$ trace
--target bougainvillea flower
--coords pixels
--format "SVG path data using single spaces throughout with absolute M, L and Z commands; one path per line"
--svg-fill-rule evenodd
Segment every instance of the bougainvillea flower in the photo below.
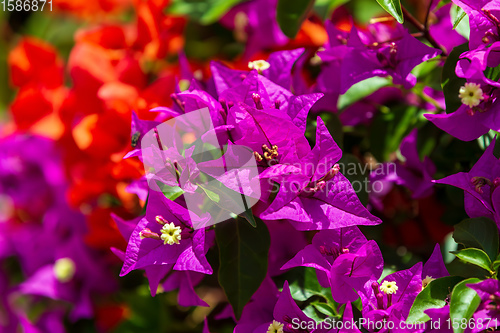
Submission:
M 52 310 L 52 309 L 42 313 L 38 319 L 33 323 L 28 318 L 23 315 L 19 316 L 21 326 L 23 330 L 23 332 L 28 333 L 51 332 L 56 333 L 65 333 L 66 329 L 64 323 L 64 312 L 62 309 L 58 309 Z
M 495 157 L 493 153 L 495 142 L 493 141 L 469 172 L 461 172 L 436 181 L 436 183 L 451 185 L 463 189 L 465 192 L 464 203 L 465 201 L 465 210 L 470 217 L 488 217 L 494 220 L 500 225 L 500 218 L 499 214 L 500 204 L 500 190 L 497 189 L 500 182 L 500 160 Z
M 448 114 L 427 114 L 424 116 L 438 127 L 461 140 L 466 141 L 471 141 L 485 134 L 491 129 L 496 131 L 500 130 L 499 110 L 500 104 L 498 100 L 499 95 L 497 87 L 500 87 L 500 83 L 486 76 L 485 72 L 491 67 L 497 67 L 500 63 L 496 55 L 500 47 L 500 42 L 495 42 L 488 48 L 483 46 L 473 50 L 466 52 L 461 55 L 456 68 L 456 73 L 458 77 L 466 78 L 467 82 L 456 94 L 461 98 L 462 104 L 456 111 Z
M 263 283 L 254 296 L 257 301 L 250 302 L 244 309 L 240 320 L 234 330 L 235 333 L 239 333 L 276 332 L 283 332 L 296 331 L 294 325 L 311 325 L 316 328 L 316 322 L 304 314 L 296 304 L 291 295 L 288 281 L 285 281 L 283 288 L 275 303 L 272 296 L 277 294 L 271 291 L 276 288 L 270 279 L 267 283 L 265 279 Z M 312 332 L 326 332 L 326 330 L 317 329 L 313 329 Z M 264 291 L 269 291 L 265 295 Z
M 487 118 L 487 113 L 482 113 L 478 112 L 471 116 L 469 107 L 465 105 L 461 105 L 455 112 L 447 114 L 446 113 L 440 114 L 425 114 L 424 116 L 436 126 L 457 138 L 464 141 L 469 141 L 474 140 L 485 134 L 490 130 L 489 126 L 485 125 Z
M 342 86 L 341 93 L 345 93 L 353 84 L 374 76 L 392 76 L 394 84 L 401 84 L 408 88 L 412 87 L 416 81 L 415 77 L 410 73 L 413 68 L 419 64 L 439 55 L 441 51 L 430 47 L 419 41 L 406 32 L 401 39 L 391 42 L 378 44 L 375 49 L 368 48 L 361 40 L 356 28 L 353 28 L 350 35 L 347 45 L 350 49 L 346 54 L 341 66 Z
M 456 5 L 462 8 L 469 18 L 470 33 L 469 42 L 469 46 L 471 50 L 483 45 L 488 45 L 500 39 L 498 29 L 499 25 L 500 11 L 498 1 L 494 1 L 482 0 L 478 1 L 464 0 L 452 0 Z
M 330 330 L 329 333 L 361 333 L 357 326 L 356 321 L 353 315 L 352 305 L 350 302 L 346 304 L 342 318 L 343 324 L 341 328 L 335 329 Z
M 473 284 L 467 284 L 468 287 L 476 291 L 481 298 L 481 302 L 478 308 L 474 314 L 474 319 L 478 322 L 488 323 L 481 330 L 487 329 L 490 327 L 496 328 L 500 319 L 500 313 L 499 309 L 500 301 L 500 281 L 495 279 L 486 279 L 486 280 Z
M 335 301 L 340 303 L 344 303 L 356 300 L 360 296 L 353 289 L 361 290 L 368 279 L 375 277 L 379 277 L 382 272 L 383 264 L 382 256 L 377 244 L 373 241 L 368 241 L 357 227 L 347 227 L 333 230 L 323 230 L 316 234 L 312 240 L 312 244 L 307 246 L 302 250 L 291 260 L 284 265 L 281 269 L 287 269 L 292 267 L 301 266 L 312 267 L 316 268 L 319 282 L 325 287 L 331 286 L 332 294 Z M 327 283 L 325 286 L 325 279 Z
M 162 286 L 165 291 L 169 291 L 179 289 L 178 300 L 179 305 L 188 307 L 189 306 L 210 306 L 198 296 L 194 290 L 194 286 L 200 283 L 205 275 L 201 273 L 189 271 L 173 271 L 166 279 L 163 283 Z
M 193 230 L 191 219 L 196 216 L 180 205 L 166 198 L 162 192 L 150 191 L 146 213 L 145 217 L 140 220 L 129 239 L 124 262 L 120 276 L 127 275 L 131 270 L 144 268 L 153 265 L 165 265 L 174 264 L 174 270 L 189 270 L 206 274 L 212 274 L 212 270 L 205 257 L 208 248 L 204 229 Z M 208 220 L 210 216 L 205 216 L 193 222 L 201 224 Z
M 7 274 L 2 270 L 0 270 L 0 306 L 5 319 L 0 322 L 0 328 L 2 331 L 11 332 L 16 330 L 18 319 L 14 311 L 11 307 L 9 300 L 10 292 L 9 284 L 9 280 Z
M 270 68 L 266 70 L 260 75 L 257 70 L 253 70 L 249 73 L 244 71 L 230 69 L 216 62 L 212 62 L 211 67 L 214 81 L 220 101 L 226 114 L 230 108 L 240 102 L 262 109 L 274 108 L 285 111 L 290 117 L 296 126 L 304 131 L 309 110 L 312 106 L 322 95 L 317 93 L 295 96 L 286 88 L 278 84 L 282 79 L 280 75 L 282 71 L 276 72 Z M 293 60 L 301 49 L 298 50 L 278 52 L 271 54 L 272 60 L 270 66 L 276 63 L 276 66 L 286 66 L 287 69 L 293 65 Z M 217 126 L 215 120 L 213 125 Z
M 276 12 L 277 0 L 268 1 L 266 0 L 252 0 L 238 5 L 234 7 L 225 15 L 221 18 L 220 23 L 234 31 L 235 37 L 238 41 L 245 42 L 246 45 L 245 52 L 246 59 L 250 57 L 257 52 L 269 48 L 282 46 L 288 42 L 288 38 L 282 32 L 276 20 Z
M 422 281 L 421 277 L 422 271 L 422 263 L 418 263 L 411 268 L 391 274 L 385 277 L 380 284 L 375 280 L 368 281 L 360 293 L 363 306 L 363 317 L 373 322 L 388 320 L 397 322 L 395 327 L 399 327 L 399 322 L 404 321 L 408 315 L 415 298 L 422 289 Z
M 468 41 L 454 29 L 450 15 L 450 11 L 452 4 L 448 4 L 441 7 L 436 11 L 434 12 L 435 16 L 435 21 L 430 23 L 429 32 L 439 45 L 443 47 L 446 51 L 451 52 L 453 48 L 462 44 Z M 437 1 L 433 3 L 437 5 Z
M 243 104 L 238 104 L 231 108 L 228 118 L 228 124 L 234 128 L 230 131 L 233 140 L 236 145 L 243 145 L 258 153 L 261 157 L 257 156 L 257 162 L 261 159 L 265 162 L 270 161 L 266 157 L 267 150 L 262 146 L 265 145 L 271 150 L 276 150 L 275 157 L 279 163 L 292 163 L 296 162 L 298 158 L 303 158 L 310 150 L 309 144 L 303 133 L 292 121 L 289 116 L 279 110 L 273 108 L 267 109 L 258 109 L 247 106 Z
M 414 129 L 409 135 L 402 140 L 400 148 L 401 154 L 406 160 L 403 164 L 396 164 L 396 172 L 398 176 L 402 181 L 402 185 L 408 187 L 413 193 L 413 198 L 419 198 L 424 197 L 432 193 L 432 177 L 436 171 L 436 167 L 427 155 L 422 162 L 420 159 L 417 148 L 417 129 Z
M 93 313 L 91 298 L 92 293 L 104 293 L 112 291 L 115 287 L 114 282 L 107 274 L 102 261 L 98 261 L 95 257 L 91 256 L 88 250 L 78 238 L 74 237 L 62 243 L 54 250 L 56 258 L 54 263 L 42 267 L 20 285 L 19 289 L 21 293 L 43 296 L 58 300 L 63 300 L 71 302 L 75 305 L 70 315 L 71 320 L 92 317 Z M 55 245 L 51 241 L 51 246 Z
M 418 333 L 450 333 L 454 332 L 452 325 L 444 325 L 442 324 L 451 321 L 450 316 L 450 307 L 448 304 L 440 308 L 434 308 L 425 310 L 424 313 L 431 319 L 425 323 L 425 327 L 418 331 Z M 472 328 L 472 325 L 467 325 L 467 328 L 465 328 L 464 333 L 478 332 L 478 330 Z M 479 323 L 479 320 L 475 321 Z
M 247 333 L 245 332 L 253 333 L 259 327 L 267 325 L 264 331 L 269 327 L 269 323 L 273 321 L 273 310 L 280 294 L 278 289 L 272 279 L 267 275 L 261 284 L 250 300 L 244 308 L 240 318 L 234 330 L 235 333 Z
M 274 83 L 263 76 L 258 74 L 257 70 L 252 70 L 239 85 L 225 91 L 220 94 L 220 98 L 224 99 L 228 103 L 232 102 L 235 106 L 238 102 L 242 102 L 250 106 L 254 106 L 260 109 L 267 109 L 274 108 L 281 111 L 285 111 L 296 126 L 304 131 L 309 110 L 312 106 L 322 95 L 320 94 L 312 94 L 295 96 L 288 90 Z
M 259 216 L 265 220 L 271 220 L 288 219 L 299 230 L 310 230 L 331 229 L 356 225 L 370 225 L 379 224 L 380 220 L 369 213 L 359 200 L 350 183 L 339 171 L 339 167 L 335 164 L 343 154 L 328 131 L 322 120 L 318 117 L 317 121 L 316 146 L 300 162 L 293 165 L 277 164 L 262 172 L 261 177 L 277 181 L 280 185 L 279 192 L 269 207 Z
M 378 246 L 375 241 L 368 241 L 354 253 L 345 253 L 338 258 L 332 265 L 330 272 L 330 285 L 332 289 L 332 296 L 338 303 L 343 303 L 355 301 L 359 296 L 357 291 L 361 290 L 366 281 L 374 277 L 378 277 L 382 273 L 383 265 L 382 255 Z
M 431 282 L 433 279 L 437 279 L 442 277 L 449 276 L 449 274 L 444 263 L 443 258 L 439 244 L 435 245 L 433 252 L 430 257 L 424 265 L 422 271 L 422 278 L 424 286 Z
M 381 182 L 390 182 L 407 187 L 413 193 L 412 196 L 415 200 L 431 194 L 434 186 L 432 177 L 436 171 L 435 164 L 426 156 L 421 162 L 417 148 L 417 129 L 414 129 L 411 133 L 402 140 L 400 147 L 401 156 L 405 158 L 404 163 L 398 160 L 394 163 L 383 163 L 379 168 L 372 171 L 370 177 L 372 184 L 376 181 Z M 376 195 L 385 190 L 383 189 L 377 193 L 373 193 Z M 390 185 L 386 183 L 383 187 Z
M 209 306 L 195 293 L 194 288 L 203 278 L 204 274 L 191 271 L 177 271 L 173 270 L 174 264 L 168 264 L 164 265 L 151 265 L 144 268 L 149 284 L 151 295 L 154 296 L 161 291 L 171 291 L 179 288 L 178 303 L 182 306 Z M 113 214 L 113 219 L 115 220 L 120 232 L 125 239 L 129 240 L 136 226 L 143 218 L 139 217 L 133 220 L 127 221 Z M 125 261 L 125 252 L 115 248 L 110 248 L 121 260 Z
M 304 51 L 304 49 L 300 49 L 279 51 L 271 53 L 269 57 L 266 62 L 269 64 L 269 68 L 263 71 L 262 70 L 262 75 L 268 78 L 268 79 L 286 89 L 291 90 L 292 78 L 291 74 L 294 64 Z
M 270 234 L 271 241 L 268 259 L 268 275 L 272 277 L 282 274 L 281 267 L 290 260 L 300 251 L 306 247 L 308 243 L 304 234 L 297 230 L 286 221 L 271 221 L 266 224 Z
M 143 136 L 156 126 L 160 124 L 159 122 L 153 121 L 142 120 L 138 118 L 135 112 L 132 112 L 131 133 L 131 143 L 133 150 L 128 153 L 124 158 L 135 156 L 140 156 L 141 143 Z

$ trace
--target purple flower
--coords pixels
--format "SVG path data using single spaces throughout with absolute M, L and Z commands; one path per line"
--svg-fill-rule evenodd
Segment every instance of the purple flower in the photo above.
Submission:
M 64 312 L 60 310 L 51 310 L 45 312 L 37 319 L 35 323 L 30 322 L 28 318 L 23 315 L 20 316 L 20 324 L 22 328 L 24 333 L 39 333 L 43 332 L 60 333 L 65 333 L 66 329 L 64 326 Z
M 277 332 L 303 332 L 297 325 L 311 325 L 316 328 L 316 322 L 304 314 L 297 305 L 293 299 L 290 292 L 288 281 L 285 281 L 282 291 L 276 301 L 276 290 L 274 284 L 271 279 L 266 279 L 248 304 L 243 310 L 242 316 L 234 331 L 236 333 L 240 333 Z M 314 329 L 310 332 L 320 332 L 320 329 Z
M 179 289 L 178 300 L 179 305 L 187 307 L 192 306 L 204 306 L 208 307 L 209 305 L 198 296 L 195 291 L 193 287 L 199 284 L 205 275 L 201 273 L 189 271 L 174 271 L 169 275 L 168 275 L 162 286 L 165 292 Z
M 428 260 L 424 265 L 422 271 L 422 277 L 423 287 L 424 287 L 433 280 L 436 279 L 447 276 L 450 276 L 445 266 L 441 252 L 439 244 L 436 244 L 432 254 Z
M 441 7 L 434 13 L 435 15 L 436 21 L 431 24 L 429 28 L 429 32 L 434 39 L 449 52 L 455 47 L 460 45 L 466 42 L 467 40 L 453 29 L 452 21 L 450 15 L 451 4 L 448 4 Z
M 227 89 L 220 93 L 220 99 L 225 101 L 228 106 L 243 103 L 249 106 L 255 107 L 258 109 L 269 109 L 274 108 L 279 111 L 288 115 L 296 126 L 304 132 L 306 124 L 307 116 L 308 112 L 311 107 L 322 95 L 317 93 L 313 94 L 295 96 L 288 90 L 274 83 L 262 75 L 259 75 L 256 70 L 252 70 L 251 72 L 244 76 L 244 80 L 240 84 Z
M 357 322 L 353 315 L 352 305 L 350 302 L 346 304 L 344 311 L 342 321 L 343 323 L 340 329 L 333 329 L 328 332 L 331 333 L 361 333 L 357 326 Z
M 279 192 L 269 207 L 259 216 L 265 220 L 271 220 L 288 219 L 299 230 L 310 230 L 331 229 L 356 225 L 371 225 L 380 223 L 379 219 L 370 214 L 358 199 L 350 183 L 339 171 L 339 166 L 334 164 L 340 159 L 342 152 L 332 138 L 322 120 L 318 117 L 317 122 L 316 145 L 305 157 L 293 165 L 280 164 L 272 166 L 262 173 L 261 177 L 276 181 L 280 184 Z
M 268 69 L 262 72 L 263 76 L 267 77 L 268 79 L 286 89 L 290 90 L 292 83 L 292 68 L 295 63 L 299 57 L 304 53 L 304 49 L 300 48 L 301 49 L 279 51 L 271 53 L 267 61 L 269 65 Z
M 136 156 L 140 156 L 141 142 L 145 134 L 155 127 L 160 124 L 160 122 L 154 121 L 140 120 L 137 116 L 135 112 L 132 112 L 131 133 L 131 145 L 133 150 L 126 154 L 125 158 Z
M 93 316 L 93 309 L 91 299 L 92 294 L 107 293 L 115 289 L 114 281 L 110 279 L 106 271 L 104 262 L 99 260 L 95 255 L 91 255 L 89 251 L 78 237 L 74 237 L 58 244 L 52 242 L 44 244 L 47 247 L 53 247 L 55 261 L 53 263 L 43 266 L 26 279 L 19 287 L 19 291 L 24 294 L 38 295 L 58 300 L 62 300 L 70 302 L 74 305 L 69 318 L 74 321 L 81 318 L 89 318 Z
M 0 144 L 0 203 L 2 207 L 0 215 L 0 221 L 4 222 L 8 221 L 39 222 L 48 211 L 55 210 L 61 207 L 67 207 L 65 196 L 66 182 L 61 164 L 61 158 L 52 140 L 40 137 L 24 135 L 13 135 L 1 139 Z
M 471 50 L 484 45 L 488 45 L 496 41 L 500 40 L 500 22 L 498 18 L 500 17 L 500 5 L 498 1 L 494 0 L 493 1 L 487 0 L 453 0 L 454 3 L 463 9 L 469 18 L 470 31 L 469 46 Z
M 189 270 L 206 274 L 212 274 L 212 269 L 204 256 L 211 244 L 207 239 L 212 239 L 212 232 L 207 232 L 203 229 L 193 230 L 192 221 L 200 224 L 208 221 L 209 217 L 200 218 L 180 205 L 168 199 L 160 192 L 150 190 L 146 214 L 138 223 L 130 237 L 125 255 L 125 259 L 120 276 L 128 274 L 131 270 L 145 268 L 152 265 L 174 265 L 173 270 Z
M 244 307 L 241 317 L 234 330 L 235 333 L 247 333 L 259 332 L 255 330 L 261 326 L 264 330 L 260 330 L 265 332 L 273 320 L 273 311 L 280 294 L 276 286 L 270 277 L 267 276 L 254 294 L 249 302 Z
M 302 250 L 292 259 L 281 268 L 286 269 L 299 266 L 311 267 L 316 268 L 319 282 L 325 287 L 331 287 L 333 299 L 339 303 L 343 303 L 355 301 L 359 296 L 353 289 L 358 290 L 362 289 L 367 280 L 377 278 L 382 272 L 383 264 L 382 255 L 375 241 L 368 241 L 357 227 L 348 227 L 332 230 L 323 230 L 317 233 L 314 237 L 311 245 L 308 245 Z
M 375 42 L 367 46 L 361 39 L 357 29 L 353 27 L 347 43 L 349 50 L 345 55 L 341 69 L 341 93 L 345 93 L 353 84 L 374 76 L 392 76 L 394 84 L 403 84 L 406 88 L 410 88 L 416 83 L 416 78 L 410 73 L 413 68 L 419 64 L 439 55 L 442 52 L 427 46 L 413 37 L 406 31 L 399 31 L 395 34 L 402 36 L 392 41 Z
M 434 186 L 432 177 L 436 171 L 436 167 L 429 157 L 425 156 L 423 161 L 420 160 L 417 148 L 417 129 L 414 129 L 411 133 L 402 140 L 400 147 L 401 155 L 405 158 L 404 162 L 397 161 L 394 163 L 383 163 L 379 168 L 372 171 L 370 175 L 370 180 L 376 191 L 373 191 L 375 200 L 380 194 L 380 192 L 386 192 L 385 186 L 390 186 L 387 182 L 395 183 L 407 187 L 413 193 L 412 197 L 415 199 L 423 198 L 431 194 Z M 384 182 L 380 190 L 376 189 L 381 186 L 375 185 L 375 182 Z
M 453 331 L 452 326 L 447 324 L 447 320 L 450 320 L 450 308 L 448 304 L 440 308 L 433 308 L 425 310 L 424 313 L 431 319 L 425 323 L 425 328 L 422 332 L 431 333 L 433 332 L 438 333 L 452 333 Z M 470 330 L 466 328 L 465 332 L 470 332 Z
M 220 21 L 225 26 L 234 31 L 235 37 L 238 41 L 245 42 L 246 46 L 245 53 L 245 57 L 249 58 L 255 53 L 264 49 L 273 47 L 282 46 L 288 42 L 288 38 L 282 32 L 276 20 L 276 12 L 277 0 L 252 0 L 240 4 L 232 8 Z
M 415 298 L 422 289 L 422 263 L 418 263 L 412 268 L 394 273 L 384 278 L 380 284 L 373 280 L 366 282 L 364 289 L 360 294 L 363 306 L 363 317 L 367 319 L 372 324 L 377 322 L 386 320 L 395 322 L 395 327 L 399 327 L 399 323 L 405 321 L 408 315 Z M 386 332 L 388 325 L 382 325 L 386 328 L 380 332 Z M 375 331 L 374 328 L 366 327 L 371 331 Z
M 467 284 L 468 287 L 476 291 L 481 298 L 481 302 L 478 308 L 474 314 L 474 319 L 478 322 L 486 323 L 482 329 L 482 330 L 487 329 L 490 327 L 496 328 L 500 320 L 500 281 L 496 279 L 489 279 L 473 284 Z
M 499 65 L 500 61 L 496 55 L 500 47 L 500 42 L 496 42 L 487 48 L 482 46 L 477 49 L 466 52 L 462 54 L 456 68 L 456 73 L 458 77 L 467 78 L 467 83 L 456 94 L 461 98 L 462 104 L 455 112 L 447 114 L 427 114 L 424 116 L 438 127 L 459 139 L 465 141 L 471 141 L 485 134 L 491 129 L 496 131 L 500 130 L 500 123 L 499 110 L 500 104 L 498 100 L 499 95 L 497 87 L 500 87 L 500 83 L 486 77 L 485 72 L 488 67 L 495 67 Z
M 178 302 L 181 306 L 208 306 L 207 303 L 200 299 L 193 289 L 203 279 L 204 274 L 192 271 L 177 271 L 173 270 L 174 264 L 158 265 L 153 264 L 149 266 L 144 267 L 149 284 L 151 295 L 155 296 L 158 291 L 171 291 L 175 289 L 179 289 Z M 135 227 L 142 220 L 142 216 L 130 221 L 124 220 L 113 214 L 113 218 L 116 222 L 118 228 L 124 238 L 128 240 L 134 231 Z M 116 254 L 121 260 L 125 261 L 125 253 L 115 248 L 111 248 L 112 252 Z
M 497 189 L 500 182 L 500 161 L 493 154 L 495 144 L 493 140 L 490 145 L 469 172 L 461 172 L 436 181 L 436 183 L 451 185 L 463 189 L 465 193 L 464 201 L 467 214 L 472 218 L 479 217 L 487 217 L 496 221 L 497 225 L 500 225 L 500 190 Z
M 272 277 L 279 275 L 283 273 L 280 268 L 291 259 L 308 244 L 304 233 L 297 230 L 289 223 L 286 221 L 271 221 L 266 224 L 270 234 L 271 241 L 268 259 L 268 275 Z

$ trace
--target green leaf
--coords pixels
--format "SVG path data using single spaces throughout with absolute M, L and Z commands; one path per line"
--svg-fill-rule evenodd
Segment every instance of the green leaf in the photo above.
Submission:
M 492 268 L 495 272 L 500 266 L 500 260 L 497 260 L 493 262 L 492 264 Z
M 461 87 L 466 83 L 465 79 L 457 77 L 455 71 L 456 65 L 459 59 L 459 56 L 464 52 L 468 51 L 468 42 L 454 48 L 448 56 L 446 61 L 443 67 L 441 80 L 442 82 L 442 86 L 445 97 L 446 108 L 446 112 L 449 113 L 456 111 L 462 104 L 461 100 L 458 96 L 460 87 Z
M 483 135 L 477 139 L 478 144 L 481 149 L 483 151 L 487 149 L 487 147 L 495 141 L 496 132 L 492 130 L 489 131 L 489 132 Z M 496 150 L 498 146 L 495 146 L 495 150 Z M 495 151 L 494 154 L 495 156 Z
M 326 20 L 336 8 L 350 1 L 351 0 L 316 0 L 314 4 L 314 6 L 313 10 L 324 20 Z
M 487 254 L 482 250 L 474 248 L 468 248 L 458 251 L 453 252 L 457 257 L 463 261 L 480 267 L 490 272 L 491 268 L 491 261 Z
M 397 106 L 386 112 L 381 112 L 376 115 L 372 123 L 370 130 L 369 142 L 371 146 L 371 151 L 377 160 L 382 161 L 388 161 L 391 153 L 395 152 L 399 147 L 402 140 L 414 127 L 417 121 L 418 107 L 414 106 Z
M 453 23 L 454 21 L 453 28 L 454 30 L 468 40 L 469 39 L 470 31 L 469 19 L 463 19 L 467 17 L 466 13 L 464 12 L 462 8 L 454 4 L 453 4 L 450 9 L 450 17 L 452 21 Z
M 495 260 L 498 254 L 499 241 L 498 230 L 494 221 L 484 217 L 467 219 L 454 226 L 454 230 L 453 237 L 457 243 L 461 244 L 466 248 L 478 248 L 483 250 L 487 254 L 491 261 Z
M 173 201 L 174 200 L 181 196 L 184 192 L 180 187 L 176 186 L 174 187 L 170 186 L 166 186 L 164 187 L 163 187 L 162 191 L 166 198 L 167 198 Z
M 334 309 L 329 305 L 327 303 L 316 301 L 315 301 L 311 303 L 312 307 L 313 305 L 317 311 L 327 316 L 331 316 L 332 317 L 337 316 Z
M 238 218 L 238 219 L 217 224 L 215 230 L 217 243 L 219 247 L 219 256 L 220 260 L 219 275 L 219 282 L 224 291 L 237 319 L 240 318 L 243 308 L 247 304 L 251 297 L 258 288 L 264 279 L 267 273 L 268 255 L 270 244 L 270 236 L 266 225 L 260 220 L 257 221 L 257 228 L 253 228 L 252 226 Z
M 339 97 L 337 104 L 338 109 L 342 110 L 360 100 L 363 98 L 368 96 L 375 92 L 381 88 L 387 86 L 391 84 L 391 79 L 387 78 L 377 77 L 373 77 L 357 83 L 350 87 L 348 91 L 344 94 Z
M 468 322 L 472 316 L 479 305 L 481 300 L 480 298 L 474 290 L 466 286 L 466 284 L 471 284 L 476 283 L 482 281 L 476 278 L 472 278 L 463 281 L 457 284 L 453 290 L 451 295 L 450 306 L 450 318 L 453 327 L 453 323 L 457 323 Z M 458 325 L 453 328 L 454 333 L 463 333 L 465 329 L 460 326 L 462 325 Z
M 204 25 L 212 24 L 216 22 L 233 7 L 244 0 L 173 0 L 167 10 L 170 14 L 186 16 Z
M 424 312 L 425 310 L 433 308 L 440 308 L 446 305 L 446 301 L 445 300 L 451 292 L 454 286 L 462 280 L 462 277 L 450 276 L 437 279 L 430 282 L 417 296 L 412 306 L 408 317 L 406 321 L 408 323 L 424 322 L 430 319 Z
M 453 29 L 455 30 L 462 20 L 462 19 L 466 17 L 466 13 L 464 12 L 462 8 L 458 7 L 460 9 L 457 12 L 457 16 L 454 21 L 453 25 Z
M 244 0 L 219 0 L 214 2 L 212 6 L 210 6 L 208 10 L 201 16 L 200 21 L 201 24 L 206 25 L 211 24 L 216 22 L 233 7 Z
M 199 185 L 200 188 L 206 193 L 210 200 L 214 201 L 215 203 L 219 203 L 220 199 L 220 196 L 216 193 L 203 186 Z
M 493 81 L 498 81 L 500 77 L 500 68 L 498 67 L 487 67 L 484 71 L 485 76 L 489 79 Z
M 298 32 L 300 28 L 302 23 L 307 16 L 315 1 L 313 0 L 296 0 L 292 1 L 288 0 L 279 0 L 277 7 L 277 21 L 281 29 L 286 36 L 290 38 L 294 38 Z
M 401 25 L 404 21 L 401 5 L 400 0 L 377 0 L 380 6 L 396 19 Z
M 255 228 L 257 227 L 257 223 L 252 211 L 251 208 L 250 208 L 241 214 L 239 215 L 243 218 L 253 227 Z
M 316 307 L 315 307 L 312 305 L 307 305 L 309 306 L 305 307 L 303 311 L 305 315 L 317 322 L 320 322 L 324 320 L 325 319 L 321 317 L 319 311 L 317 311 Z
M 286 278 L 290 281 L 289 285 L 292 298 L 298 301 L 305 301 L 313 296 L 317 296 L 326 297 L 331 293 L 330 289 L 324 288 L 319 284 L 316 273 L 314 268 L 308 267 L 297 267 L 292 270 Z

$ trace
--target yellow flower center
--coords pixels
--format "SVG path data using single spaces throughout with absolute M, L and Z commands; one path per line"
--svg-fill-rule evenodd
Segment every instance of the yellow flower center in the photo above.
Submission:
M 480 104 L 480 102 L 484 99 L 483 92 L 479 84 L 473 83 L 465 83 L 465 85 L 460 88 L 459 93 L 459 98 L 461 98 L 461 102 L 466 105 L 472 108 Z
M 249 70 L 250 69 L 255 69 L 260 73 L 262 73 L 262 71 L 267 69 L 270 68 L 270 64 L 267 61 L 263 60 L 256 60 L 248 63 Z
M 268 333 L 283 333 L 283 324 L 275 320 L 273 320 L 273 321 L 269 326 L 267 332 Z
M 56 278 L 59 282 L 64 283 L 70 281 L 73 277 L 75 273 L 75 264 L 73 260 L 69 258 L 63 258 L 56 260 L 56 261 L 53 268 Z
M 381 284 L 380 289 L 381 291 L 388 295 L 391 295 L 397 292 L 398 288 L 395 281 L 385 281 Z
M 179 244 L 181 239 L 181 228 L 177 226 L 176 226 L 171 222 L 172 223 L 167 223 L 162 227 L 161 232 L 162 234 L 160 238 L 164 241 L 164 244 L 172 245 L 175 244 Z

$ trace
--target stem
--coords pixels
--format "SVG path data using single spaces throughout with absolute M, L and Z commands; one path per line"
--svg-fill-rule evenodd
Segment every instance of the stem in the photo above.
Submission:
M 437 43 L 435 39 L 431 36 L 426 26 L 418 21 L 403 5 L 402 9 L 405 19 L 408 21 L 418 30 L 422 33 L 423 33 L 423 37 L 427 39 L 432 46 L 436 48 L 441 50 L 443 56 L 447 56 L 446 50 Z
M 429 5 L 428 5 L 425 18 L 424 23 L 425 30 L 428 30 L 429 21 L 429 17 L 431 8 L 433 1 L 434 0 L 429 0 Z

